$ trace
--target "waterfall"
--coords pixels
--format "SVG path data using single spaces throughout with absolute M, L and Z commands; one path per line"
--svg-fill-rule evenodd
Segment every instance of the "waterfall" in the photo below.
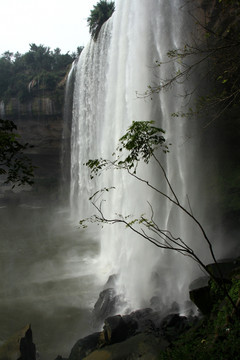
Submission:
M 0 101 L 0 116 L 3 120 L 5 117 L 5 105 L 3 101 Z
M 160 223 L 162 228 L 170 230 L 175 236 L 179 236 L 203 256 L 207 251 L 197 230 L 189 219 L 168 202 L 122 172 L 105 172 L 102 176 L 91 181 L 85 164 L 88 159 L 103 158 L 110 158 L 117 145 L 119 139 L 126 131 L 133 121 L 141 121 L 152 120 L 166 131 L 166 140 L 171 143 L 170 153 L 165 156 L 165 165 L 168 177 L 182 203 L 201 218 L 204 199 L 198 173 L 198 158 L 199 144 L 195 137 L 197 125 L 183 118 L 173 119 L 171 114 L 180 110 L 184 105 L 184 99 L 178 95 L 183 89 L 181 84 L 170 90 L 146 99 L 139 98 L 136 94 L 143 94 L 149 85 L 158 84 L 161 78 L 167 78 L 175 70 L 173 66 L 156 68 L 156 60 L 163 61 L 167 60 L 166 54 L 169 50 L 183 46 L 189 34 L 189 27 L 186 8 L 180 11 L 182 0 L 174 0 L 167 2 L 163 0 L 117 0 L 115 13 L 103 26 L 96 43 L 92 39 L 80 56 L 77 67 L 73 99 L 73 114 L 71 140 L 71 178 L 70 201 L 73 216 L 77 221 L 94 213 L 94 209 L 89 202 L 89 197 L 96 191 L 105 187 L 115 186 L 114 190 L 104 197 L 104 212 L 110 217 L 117 213 L 125 215 L 132 214 L 136 217 L 144 213 L 149 215 L 150 211 L 148 201 L 153 206 L 155 219 Z M 173 252 L 159 249 L 122 226 L 108 225 L 98 228 L 93 234 L 101 244 L 97 271 L 103 284 L 111 274 L 119 274 L 116 288 L 118 293 L 124 295 L 128 308 L 137 308 L 149 305 L 154 297 L 165 306 L 169 306 L 171 302 L 176 301 L 181 305 L 186 300 L 190 281 L 199 274 L 199 268 L 189 259 Z M 165 191 L 161 175 L 153 165 L 149 164 L 141 169 L 142 176 Z
M 67 203 L 69 199 L 69 192 L 68 185 L 70 180 L 71 148 L 71 138 L 72 118 L 73 96 L 73 92 L 75 79 L 76 67 L 76 61 L 74 61 L 68 74 L 65 88 L 64 105 L 64 111 L 63 115 L 64 119 L 63 124 L 62 140 L 61 157 L 62 183 L 61 181 L 61 198 Z

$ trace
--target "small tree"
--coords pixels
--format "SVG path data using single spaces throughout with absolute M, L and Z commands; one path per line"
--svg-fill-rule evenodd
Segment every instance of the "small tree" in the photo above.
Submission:
M 205 123 L 204 128 L 217 119 L 227 110 L 235 105 L 240 105 L 240 68 L 239 64 L 240 48 L 239 32 L 240 30 L 239 21 L 237 21 L 240 10 L 240 2 L 237 0 L 219 0 L 215 1 L 214 5 L 210 2 L 206 2 L 206 13 L 210 13 L 203 21 L 203 17 L 199 18 L 199 7 L 201 12 L 203 5 L 196 4 L 198 2 L 194 0 L 189 3 L 195 3 L 194 10 L 189 12 L 195 23 L 195 32 L 190 40 L 180 48 L 174 48 L 168 51 L 166 60 L 155 60 L 156 66 L 161 68 L 172 63 L 173 67 L 172 73 L 165 78 L 160 78 L 158 83 L 154 86 L 150 85 L 144 93 L 137 95 L 140 97 L 150 97 L 163 91 L 168 89 L 176 84 L 184 84 L 190 79 L 197 75 L 199 80 L 194 82 L 194 87 L 191 91 L 187 90 L 184 96 L 191 98 L 194 91 L 197 96 L 195 104 L 185 112 L 180 111 L 172 115 L 176 117 L 189 117 L 204 112 L 208 113 L 213 110 L 214 115 Z M 202 84 L 207 82 L 208 86 L 202 92 Z M 193 12 L 197 10 L 197 15 Z
M 93 39 L 96 41 L 101 28 L 104 23 L 110 18 L 113 13 L 115 9 L 115 5 L 114 2 L 109 2 L 105 0 L 101 0 L 96 4 L 98 5 L 94 5 L 94 9 L 92 10 L 90 15 L 87 20 L 88 25 L 89 27 L 89 31 Z
M 114 160 L 100 158 L 100 159 L 89 160 L 86 164 L 90 169 L 91 173 L 91 178 L 101 175 L 102 172 L 109 169 L 126 171 L 132 177 L 143 183 L 155 193 L 159 194 L 170 202 L 189 217 L 197 226 L 200 230 L 203 239 L 207 244 L 210 253 L 213 260 L 217 267 L 219 274 L 219 278 L 212 274 L 199 256 L 182 238 L 174 236 L 168 229 L 162 229 L 156 221 L 154 217 L 154 209 L 149 202 L 151 216 L 148 218 L 144 215 L 134 219 L 128 215 L 117 214 L 115 218 L 108 218 L 104 215 L 102 194 L 114 188 L 107 188 L 101 189 L 91 196 L 90 201 L 98 212 L 89 218 L 80 221 L 81 226 L 86 227 L 86 222 L 94 222 L 104 224 L 110 224 L 121 223 L 139 235 L 159 248 L 175 251 L 192 259 L 209 275 L 224 292 L 230 301 L 233 307 L 236 307 L 228 293 L 219 267 L 215 256 L 211 242 L 199 220 L 181 202 L 170 181 L 157 153 L 160 149 L 165 154 L 169 152 L 169 148 L 165 141 L 163 129 L 154 126 L 152 121 L 144 121 L 142 122 L 135 122 L 130 126 L 125 135 L 120 138 Z M 148 180 L 138 175 L 138 166 L 139 162 L 143 161 L 148 164 L 150 159 L 154 160 L 156 165 L 161 171 L 164 181 L 167 185 L 168 191 L 165 192 L 155 186 Z
M 18 186 L 27 184 L 30 185 L 33 185 L 34 167 L 32 164 L 30 159 L 23 152 L 31 146 L 28 143 L 22 144 L 18 141 L 19 135 L 14 132 L 17 128 L 15 124 L 12 121 L 0 119 L 0 176 L 6 176 L 4 183 L 9 184 L 18 185 Z

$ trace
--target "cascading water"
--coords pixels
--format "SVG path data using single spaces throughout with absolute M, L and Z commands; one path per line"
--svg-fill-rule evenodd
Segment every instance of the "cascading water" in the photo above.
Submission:
M 198 148 L 197 141 L 186 141 L 196 130 L 193 124 L 190 128 L 186 119 L 174 120 L 170 115 L 183 107 L 183 98 L 178 96 L 181 89 L 179 84 L 173 90 L 145 99 L 139 99 L 135 93 L 144 93 L 148 86 L 159 82 L 161 78 L 166 79 L 174 69 L 164 67 L 156 70 L 154 64 L 156 60 L 162 61 L 167 59 L 166 54 L 169 50 L 183 46 L 189 33 L 186 11 L 180 11 L 181 0 L 166 1 L 162 0 L 133 0 L 129 1 L 117 0 L 115 13 L 102 28 L 98 40 L 90 42 L 81 55 L 77 68 L 73 104 L 73 119 L 71 141 L 71 201 L 72 213 L 77 220 L 85 218 L 95 212 L 89 201 L 89 197 L 98 190 L 107 187 L 114 186 L 115 190 L 111 191 L 104 203 L 103 212 L 110 218 L 118 214 L 139 216 L 150 211 L 147 201 L 153 206 L 155 219 L 163 229 L 168 229 L 176 236 L 180 236 L 203 255 L 207 251 L 199 240 L 199 235 L 190 221 L 170 203 L 160 197 L 122 172 L 106 172 L 100 177 L 91 181 L 85 164 L 88 159 L 103 158 L 110 158 L 117 145 L 119 139 L 126 131 L 133 121 L 141 121 L 152 120 L 166 131 L 166 138 L 172 145 L 164 161 L 168 177 L 184 206 L 190 206 L 195 215 L 201 216 L 201 207 L 203 195 L 198 181 L 197 158 Z M 191 261 L 178 254 L 157 248 L 145 240 L 138 237 L 126 228 L 110 224 L 94 234 L 101 243 L 98 272 L 103 283 L 110 275 L 116 272 L 119 276 L 116 286 L 117 292 L 124 295 L 128 308 L 147 307 L 155 295 L 164 307 L 173 302 L 183 303 L 187 296 L 188 285 L 200 270 Z M 155 185 L 167 191 L 160 174 L 154 166 L 150 164 L 142 169 L 142 175 Z

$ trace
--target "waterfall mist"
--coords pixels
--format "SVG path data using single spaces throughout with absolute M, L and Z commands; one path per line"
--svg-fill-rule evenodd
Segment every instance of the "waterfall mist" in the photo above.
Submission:
M 141 98 L 140 94 L 144 94 L 149 85 L 158 85 L 161 80 L 169 78 L 177 70 L 176 65 L 156 67 L 156 60 L 163 62 L 168 60 L 166 55 L 169 50 L 183 47 L 191 33 L 191 25 L 186 8 L 180 10 L 182 4 L 181 0 L 172 1 L 167 3 L 161 0 L 148 1 L 140 0 L 123 1 L 119 0 L 116 4 L 116 11 L 103 27 L 96 43 L 92 41 L 84 50 L 78 62 L 73 103 L 73 119 L 71 144 L 71 189 L 70 199 L 73 217 L 79 220 L 94 213 L 94 208 L 90 205 L 89 197 L 98 190 L 112 186 L 116 188 L 104 197 L 103 211 L 107 218 L 114 218 L 116 214 L 139 216 L 143 214 L 151 215 L 148 202 L 153 206 L 155 219 L 161 228 L 168 230 L 176 237 L 180 237 L 201 256 L 204 261 L 212 261 L 208 254 L 208 249 L 198 229 L 191 220 L 168 201 L 155 194 L 151 190 L 120 171 L 106 172 L 98 178 L 90 181 L 89 173 L 84 165 L 89 159 L 102 158 L 110 158 L 116 147 L 119 139 L 126 131 L 133 121 L 141 121 L 152 120 L 166 131 L 166 141 L 171 144 L 170 153 L 162 159 L 169 179 L 182 204 L 201 221 L 207 221 L 204 212 L 207 195 L 201 175 L 200 144 L 198 133 L 199 126 L 193 119 L 173 118 L 171 114 L 190 106 L 181 95 L 187 88 L 190 93 L 196 84 L 190 81 L 151 97 Z M 150 305 L 152 297 L 157 296 L 163 307 L 170 306 L 173 301 L 183 304 L 188 297 L 188 285 L 200 272 L 199 267 L 186 257 L 169 251 L 158 249 L 122 226 L 110 225 L 97 230 L 94 236 L 99 240 L 101 248 L 98 263 L 98 273 L 103 284 L 111 274 L 119 274 L 116 289 L 119 294 L 124 294 L 128 310 Z M 140 169 L 140 175 L 165 192 L 169 191 L 159 171 L 152 163 Z
M 68 356 L 71 348 L 78 339 L 87 335 L 92 331 L 91 316 L 91 310 L 99 291 L 98 283 L 94 273 L 95 257 L 99 250 L 98 244 L 88 237 L 79 234 L 79 229 L 75 227 L 69 222 L 65 213 L 61 213 L 57 207 L 49 203 L 39 207 L 22 203 L 17 206 L 10 206 L 0 209 L 1 246 L 0 257 L 1 280 L 0 301 L 0 313 L 1 321 L 0 344 L 10 337 L 17 331 L 31 322 L 33 333 L 33 339 L 41 358 L 48 360 L 55 359 L 58 354 Z
M 79 229 L 79 220 L 89 217 L 96 212 L 89 199 L 96 191 L 110 187 L 115 188 L 102 196 L 104 214 L 109 218 L 114 218 L 116 214 L 151 217 L 151 204 L 155 221 L 162 229 L 169 230 L 176 237 L 181 237 L 201 258 L 205 263 L 212 262 L 208 247 L 196 225 L 175 206 L 143 184 L 122 171 L 107 171 L 91 180 L 88 168 L 84 165 L 89 159 L 104 158 L 110 159 L 117 146 L 119 138 L 124 135 L 133 121 L 152 121 L 164 130 L 170 152 L 160 157 L 169 180 L 180 201 L 203 225 L 213 243 L 216 257 L 226 254 L 230 246 L 222 252 L 220 217 L 218 211 L 209 202 L 210 185 L 217 177 L 217 165 L 213 143 L 213 132 L 207 135 L 198 119 L 172 116 L 176 112 L 187 109 L 199 94 L 195 93 L 197 74 L 187 81 L 150 97 L 143 96 L 149 85 L 158 86 L 162 79 L 169 79 L 178 69 L 178 64 L 169 63 L 159 67 L 155 61 L 168 62 L 167 51 L 181 47 L 191 40 L 193 25 L 184 0 L 116 0 L 116 9 L 113 15 L 103 26 L 95 43 L 92 39 L 72 67 L 67 80 L 64 111 L 65 120 L 63 133 L 61 202 L 52 204 L 48 191 L 36 204 L 29 196 L 0 207 L 1 244 L 0 259 L 1 278 L 0 285 L 1 327 L 0 342 L 4 341 L 16 331 L 31 322 L 35 342 L 42 358 L 46 360 L 54 359 L 59 354 L 67 358 L 71 348 L 77 340 L 96 330 L 92 325 L 92 308 L 110 275 L 116 274 L 116 294 L 122 295 L 123 303 L 117 311 L 121 313 L 155 305 L 164 312 L 170 309 L 173 302 L 177 302 L 184 312 L 190 282 L 203 274 L 195 262 L 175 252 L 159 249 L 124 226 L 112 225 L 98 226 L 90 223 L 88 229 Z M 169 190 L 158 167 L 152 162 L 138 167 L 138 175 L 169 195 Z M 191 102 L 183 96 L 186 92 L 191 94 Z M 4 104 L 0 102 L 0 113 L 4 114 Z

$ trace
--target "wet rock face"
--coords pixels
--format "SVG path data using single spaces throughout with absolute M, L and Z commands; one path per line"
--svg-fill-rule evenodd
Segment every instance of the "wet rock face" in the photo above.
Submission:
M 204 276 L 206 277 L 201 277 L 193 281 L 189 286 L 189 294 L 192 301 L 198 308 L 202 314 L 206 315 L 210 313 L 214 304 L 214 299 L 212 298 L 209 284 L 210 276 Z M 229 283 L 234 275 L 234 273 L 239 271 L 240 267 L 240 258 L 239 257 L 232 259 L 223 259 L 219 260 L 217 264 L 213 263 L 209 264 L 206 266 L 210 274 L 215 278 L 222 282 Z
M 104 290 L 99 294 L 99 297 L 94 307 L 93 312 L 93 323 L 97 325 L 98 324 L 102 324 L 104 320 L 105 319 L 110 316 L 115 314 L 118 306 L 121 300 L 119 295 L 117 295 L 115 289 L 113 288 L 109 288 Z
M 104 331 L 104 337 L 105 341 L 107 344 L 116 343 L 120 342 L 126 339 L 128 335 L 128 328 L 126 323 L 120 315 L 116 315 L 108 318 L 105 320 L 103 329 Z
M 137 359 L 141 358 L 154 360 L 158 358 L 159 352 L 164 349 L 183 332 L 187 330 L 194 319 L 181 316 L 177 314 L 169 314 L 163 318 L 160 313 L 148 308 L 129 313 L 128 315 L 117 315 L 109 317 L 104 321 L 103 331 L 89 336 L 78 341 L 73 348 L 70 355 L 69 360 L 76 360 L 87 359 L 92 360 L 101 359 Z
M 46 190 L 51 192 L 56 191 L 59 183 L 61 172 L 61 157 L 63 125 L 63 104 L 58 104 L 52 100 L 49 96 L 34 97 L 30 102 L 22 103 L 16 98 L 10 99 L 7 104 L 2 104 L 2 118 L 11 120 L 17 125 L 17 131 L 20 136 L 19 142 L 28 143 L 34 147 L 27 149 L 26 155 L 31 159 L 34 166 L 36 166 L 35 173 L 35 183 L 32 190 L 37 193 L 41 192 L 41 197 Z
M 101 327 L 105 319 L 116 314 L 117 313 L 119 308 L 124 306 L 125 303 L 121 295 L 116 293 L 115 286 L 117 279 L 118 276 L 115 274 L 111 275 L 110 275 L 106 283 L 103 287 L 103 291 L 101 292 L 100 293 L 97 302 L 95 303 L 92 315 L 93 325 L 96 327 Z
M 99 344 L 100 332 L 96 332 L 84 338 L 77 341 L 77 342 L 72 349 L 69 358 L 69 360 L 79 360 L 84 358 L 85 357 L 97 348 Z M 57 359 L 55 360 L 59 360 L 61 359 Z

